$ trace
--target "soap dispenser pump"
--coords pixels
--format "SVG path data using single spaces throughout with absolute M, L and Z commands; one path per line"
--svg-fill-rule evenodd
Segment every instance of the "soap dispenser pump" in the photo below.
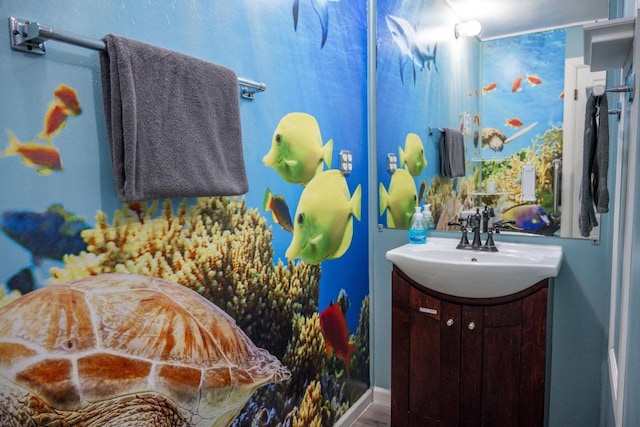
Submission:
M 413 244 L 422 244 L 426 243 L 427 235 L 427 230 L 426 225 L 424 221 L 420 206 L 416 206 L 410 225 L 408 241 Z
M 425 204 L 424 206 L 423 213 L 423 217 L 426 229 L 429 230 L 435 230 L 435 224 L 433 218 L 432 213 L 430 209 L 431 204 Z

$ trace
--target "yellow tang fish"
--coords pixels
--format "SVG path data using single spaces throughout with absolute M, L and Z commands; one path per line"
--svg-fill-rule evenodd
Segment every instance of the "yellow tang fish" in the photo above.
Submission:
M 307 113 L 294 112 L 286 115 L 282 118 L 275 130 L 270 151 L 262 158 L 265 166 L 274 168 L 285 181 L 305 185 L 316 175 L 323 171 L 323 161 L 330 169 L 333 147 L 333 140 L 329 140 L 323 147 L 320 129 L 315 118 Z
M 404 169 L 398 169 L 392 174 L 388 193 L 382 183 L 379 184 L 379 197 L 380 215 L 387 211 L 387 226 L 391 228 L 409 228 L 411 219 L 417 205 L 417 199 L 418 199 L 415 182 L 409 172 Z
M 294 218 L 294 224 L 293 237 L 285 255 L 289 259 L 299 258 L 310 264 L 317 264 L 326 259 L 335 259 L 341 257 L 350 246 L 353 234 L 353 217 L 360 221 L 361 215 L 361 186 L 359 184 L 351 197 L 346 180 L 342 172 L 337 170 L 328 170 L 321 173 L 308 183 L 301 195 Z
M 9 141 L 9 145 L 2 154 L 4 156 L 18 155 L 25 165 L 36 168 L 36 172 L 44 175 L 48 175 L 55 171 L 62 171 L 62 167 L 59 149 L 49 144 L 41 144 L 33 142 L 20 142 L 12 132 L 8 131 Z
M 413 177 L 418 177 L 427 165 L 427 161 L 424 152 L 423 144 L 419 136 L 414 133 L 408 133 L 405 142 L 405 148 L 399 147 L 399 162 L 401 166 L 404 165 L 405 167 Z

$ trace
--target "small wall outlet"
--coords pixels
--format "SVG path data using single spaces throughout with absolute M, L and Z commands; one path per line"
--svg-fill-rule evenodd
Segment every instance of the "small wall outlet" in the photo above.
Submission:
M 398 167 L 398 163 L 396 154 L 394 153 L 388 153 L 387 158 L 387 169 L 390 174 L 392 174 L 396 171 Z
M 349 174 L 352 172 L 353 168 L 353 158 L 352 153 L 348 150 L 341 150 L 340 153 L 340 170 L 345 174 Z

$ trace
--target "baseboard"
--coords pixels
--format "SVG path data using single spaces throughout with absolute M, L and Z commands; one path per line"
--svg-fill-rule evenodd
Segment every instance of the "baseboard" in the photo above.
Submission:
M 347 411 L 334 425 L 336 427 L 348 427 L 352 425 L 356 420 L 365 410 L 373 400 L 373 392 L 369 388 Z
M 383 388 L 374 386 L 373 391 L 373 402 L 379 404 L 385 405 L 386 406 L 390 406 L 391 399 L 390 396 L 390 389 Z

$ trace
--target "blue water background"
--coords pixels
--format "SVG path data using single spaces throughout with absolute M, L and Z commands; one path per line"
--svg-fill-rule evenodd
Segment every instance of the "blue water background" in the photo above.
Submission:
M 505 125 L 506 119 L 519 118 L 523 123 L 523 128 L 536 121 L 539 123 L 524 135 L 505 145 L 502 152 L 495 152 L 485 148 L 482 153 L 483 158 L 500 158 L 507 157 L 531 145 L 537 135 L 541 136 L 554 125 L 562 127 L 564 100 L 560 96 L 564 89 L 564 72 L 566 37 L 566 31 L 562 29 L 486 41 L 482 43 L 482 88 L 494 82 L 498 84 L 495 91 L 485 94 L 482 98 L 482 126 L 496 128 L 504 132 L 508 138 L 518 130 Z M 543 83 L 533 88 L 526 80 L 526 73 L 539 76 Z M 520 75 L 523 79 L 521 92 L 512 92 L 513 80 Z
M 298 28 L 294 32 L 291 0 L 251 1 L 198 1 L 96 2 L 92 0 L 65 0 L 45 5 L 36 0 L 0 3 L 0 17 L 15 16 L 36 21 L 67 31 L 98 39 L 109 33 L 133 38 L 227 66 L 241 77 L 266 83 L 267 91 L 256 94 L 255 101 L 241 100 L 240 104 L 245 158 L 250 190 L 246 197 L 248 206 L 258 208 L 272 225 L 270 212 L 265 214 L 262 206 L 266 187 L 286 198 L 293 217 L 303 186 L 286 183 L 274 170 L 263 166 L 262 158 L 269 150 L 273 133 L 280 119 L 289 112 L 300 111 L 313 115 L 318 121 L 324 142 L 334 139 L 333 168 L 337 168 L 339 150 L 350 150 L 354 157 L 354 171 L 346 179 L 351 192 L 362 185 L 362 219 L 354 222 L 354 237 L 350 248 L 341 259 L 323 261 L 320 288 L 320 311 L 336 299 L 341 289 L 345 289 L 352 304 L 347 315 L 350 332 L 355 332 L 362 300 L 369 293 L 368 264 L 367 201 L 369 197 L 367 185 L 366 62 L 366 2 L 329 2 L 329 29 L 326 45 L 320 50 L 321 25 L 309 1 L 301 1 Z M 0 188 L 0 210 L 28 210 L 40 212 L 55 203 L 62 203 L 66 210 L 83 217 L 93 226 L 96 210 L 104 210 L 112 220 L 114 210 L 122 208 L 115 192 L 103 113 L 98 52 L 49 40 L 46 56 L 39 56 L 12 51 L 8 43 L 0 44 L 0 90 L 4 101 L 0 107 L 0 128 L 12 130 L 24 142 L 42 130 L 43 117 L 58 85 L 65 82 L 76 91 L 83 111 L 79 117 L 69 117 L 66 128 L 52 141 L 61 151 L 64 172 L 42 177 L 14 157 L 0 157 L 3 184 Z M 31 263 L 30 253 L 0 232 L 0 284 Z M 275 223 L 273 227 L 275 260 L 283 259 L 292 236 Z

